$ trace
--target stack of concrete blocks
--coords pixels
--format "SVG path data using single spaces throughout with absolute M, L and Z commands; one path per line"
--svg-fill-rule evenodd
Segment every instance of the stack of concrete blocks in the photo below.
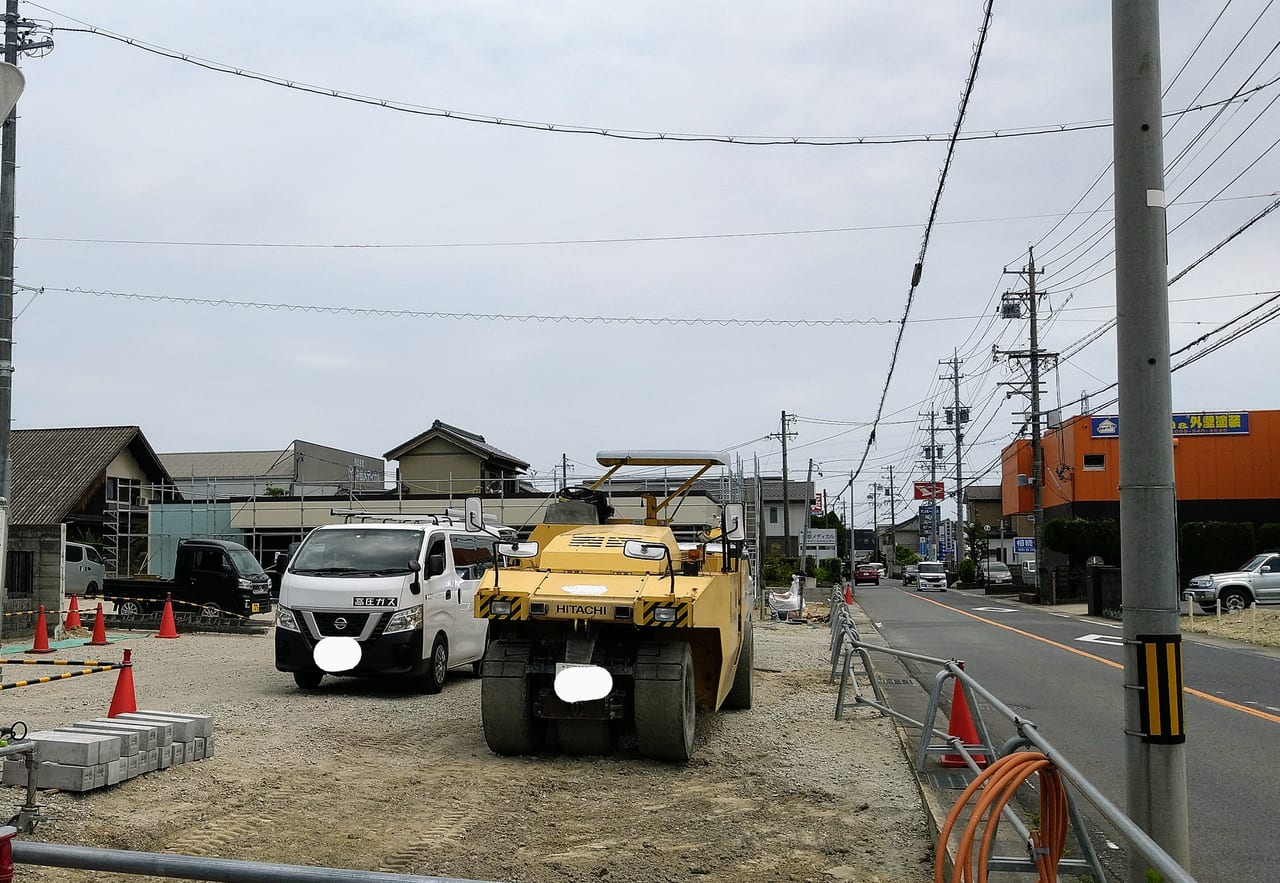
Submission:
M 214 752 L 212 719 L 205 715 L 146 710 L 79 722 L 53 730 L 29 733 L 27 739 L 38 744 L 37 788 L 81 792 L 111 785 L 145 773 L 211 757 Z M 4 762 L 2 784 L 25 786 L 27 782 L 26 758 L 12 755 Z

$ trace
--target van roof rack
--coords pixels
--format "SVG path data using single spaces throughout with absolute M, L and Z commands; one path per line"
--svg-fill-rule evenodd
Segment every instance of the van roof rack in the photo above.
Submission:
M 464 510 L 450 508 L 435 512 L 407 513 L 382 513 L 365 510 L 332 508 L 329 513 L 333 516 L 345 518 L 345 523 L 352 523 L 353 520 L 360 523 L 377 522 L 420 523 L 460 527 L 465 526 L 465 514 Z M 484 518 L 486 524 L 499 529 L 504 528 L 494 516 L 486 514 Z

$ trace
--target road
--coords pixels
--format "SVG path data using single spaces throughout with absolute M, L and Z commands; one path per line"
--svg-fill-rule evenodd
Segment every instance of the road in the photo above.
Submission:
M 879 588 L 860 587 L 857 600 L 891 646 L 934 656 L 966 660 L 966 670 L 1018 713 L 1035 722 L 1043 735 L 1116 805 L 1125 806 L 1125 781 L 1120 624 L 961 591 L 919 593 L 886 579 Z M 1270 760 L 1280 748 L 1280 653 L 1244 645 L 1216 646 L 1188 636 L 1184 641 L 1184 680 L 1193 875 L 1202 882 L 1274 879 L 1280 859 L 1280 839 L 1274 838 L 1274 813 L 1280 791 L 1280 768 Z M 1008 722 L 983 709 L 996 740 L 1013 734 Z M 925 670 L 921 679 L 931 687 L 934 670 Z

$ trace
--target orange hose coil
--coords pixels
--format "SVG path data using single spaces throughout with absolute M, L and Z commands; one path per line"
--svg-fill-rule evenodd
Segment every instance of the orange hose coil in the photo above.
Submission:
M 1059 773 L 1049 758 L 1040 752 L 1015 752 L 994 762 L 970 783 L 952 808 L 940 832 L 935 862 L 934 883 L 945 883 L 946 845 L 965 808 L 977 794 L 977 799 L 964 830 L 960 833 L 950 883 L 986 883 L 988 877 L 987 864 L 990 858 L 1000 813 L 1019 788 L 1034 774 L 1039 776 L 1040 810 L 1040 828 L 1030 830 L 1040 883 L 1054 883 L 1067 839 L 1069 816 L 1066 792 Z M 975 858 L 974 842 L 981 826 L 983 835 Z

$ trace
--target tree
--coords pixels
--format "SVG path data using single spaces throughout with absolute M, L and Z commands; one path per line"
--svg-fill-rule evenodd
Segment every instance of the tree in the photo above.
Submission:
M 974 520 L 963 524 L 968 559 L 978 564 L 986 560 L 989 554 L 989 543 L 985 526 Z
M 1092 520 L 1080 518 L 1054 519 L 1046 523 L 1044 530 L 1044 543 L 1048 549 L 1059 552 L 1068 556 L 1070 566 L 1082 568 L 1088 558 L 1096 555 L 1113 564 L 1119 564 L 1120 546 L 1119 524 L 1113 519 Z
M 895 546 L 895 559 L 900 568 L 911 564 L 917 563 L 922 560 L 921 556 L 915 551 L 901 545 Z

